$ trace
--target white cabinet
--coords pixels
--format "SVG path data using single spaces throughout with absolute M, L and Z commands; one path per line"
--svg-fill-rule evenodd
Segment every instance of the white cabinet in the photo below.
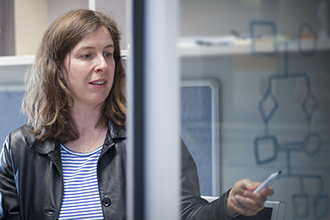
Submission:
M 29 65 L 32 64 L 34 57 L 33 55 L 27 55 L 25 56 L 4 56 L 0 57 L 0 87 L 9 89 L 11 87 L 23 86 L 23 82 L 24 76 Z

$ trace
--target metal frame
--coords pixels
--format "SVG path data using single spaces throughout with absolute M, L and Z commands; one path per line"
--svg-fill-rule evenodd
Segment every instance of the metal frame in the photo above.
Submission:
M 128 158 L 127 177 L 127 211 L 128 219 L 166 220 L 179 218 L 180 180 L 179 112 L 179 87 L 180 77 L 176 44 L 177 34 L 178 0 L 161 0 L 157 1 L 149 0 L 128 0 L 129 15 L 129 36 L 131 43 L 127 68 L 128 96 L 128 107 L 129 111 L 127 123 L 128 131 L 127 160 Z M 171 16 L 168 16 L 168 11 L 171 11 Z

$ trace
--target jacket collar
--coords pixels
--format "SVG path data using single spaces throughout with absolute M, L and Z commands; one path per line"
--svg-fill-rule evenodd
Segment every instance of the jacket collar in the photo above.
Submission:
M 126 127 L 118 125 L 109 120 L 108 129 L 107 135 L 105 139 L 101 153 L 102 156 L 102 154 L 113 146 L 117 140 L 126 138 Z
M 41 154 L 45 154 L 46 155 L 50 153 L 55 150 L 59 152 L 60 145 L 60 141 L 56 140 L 48 140 L 42 141 L 38 139 L 36 139 L 34 135 L 29 132 L 28 131 L 29 135 L 25 138 L 33 150 Z M 104 149 L 106 145 L 107 146 L 105 150 L 112 146 L 116 139 L 122 139 L 126 138 L 126 127 L 117 125 L 110 120 L 108 120 L 108 131 L 104 144 Z
M 126 131 L 126 127 L 122 126 L 120 126 L 114 123 L 110 120 L 108 122 L 108 135 L 110 136 L 106 138 L 110 138 L 114 140 L 120 138 L 118 139 L 126 138 L 127 134 Z

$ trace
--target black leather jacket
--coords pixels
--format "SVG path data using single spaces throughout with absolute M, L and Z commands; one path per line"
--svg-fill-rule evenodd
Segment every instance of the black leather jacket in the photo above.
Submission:
M 41 141 L 35 138 L 32 134 L 28 132 L 29 127 L 25 125 L 16 130 L 10 134 L 4 144 L 0 157 L 0 219 L 43 220 L 58 219 L 62 201 L 63 191 L 63 183 L 60 144 L 58 140 L 48 141 Z M 119 220 L 126 219 L 126 145 L 125 141 L 126 133 L 125 128 L 121 127 L 109 122 L 109 128 L 98 163 L 98 180 L 100 196 L 104 217 L 104 219 L 112 219 Z M 182 144 L 182 170 L 181 185 L 182 189 L 181 214 L 181 219 L 227 219 L 224 211 L 227 198 L 227 193 L 214 202 L 209 203 L 200 198 L 198 178 L 195 164 L 184 144 Z

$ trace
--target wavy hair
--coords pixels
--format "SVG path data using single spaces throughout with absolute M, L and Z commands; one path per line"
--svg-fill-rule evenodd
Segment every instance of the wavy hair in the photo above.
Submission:
M 80 137 L 70 117 L 70 109 L 69 104 L 73 99 L 70 91 L 63 80 L 59 75 L 61 69 L 64 65 L 64 60 L 67 53 L 79 43 L 83 39 L 90 36 L 103 26 L 107 28 L 111 35 L 114 45 L 115 72 L 113 86 L 103 105 L 102 112 L 103 117 L 99 120 L 98 125 L 105 123 L 105 119 L 109 119 L 121 126 L 126 125 L 126 80 L 124 68 L 120 52 L 120 44 L 121 34 L 114 19 L 111 18 L 102 13 L 84 9 L 77 9 L 66 12 L 56 19 L 49 27 L 44 34 L 33 64 L 28 70 L 25 80 L 26 90 L 25 94 L 23 98 L 22 109 L 28 116 L 28 124 L 32 127 L 31 132 L 36 134 L 37 138 L 42 140 L 49 139 L 57 139 L 63 142 L 72 141 Z

